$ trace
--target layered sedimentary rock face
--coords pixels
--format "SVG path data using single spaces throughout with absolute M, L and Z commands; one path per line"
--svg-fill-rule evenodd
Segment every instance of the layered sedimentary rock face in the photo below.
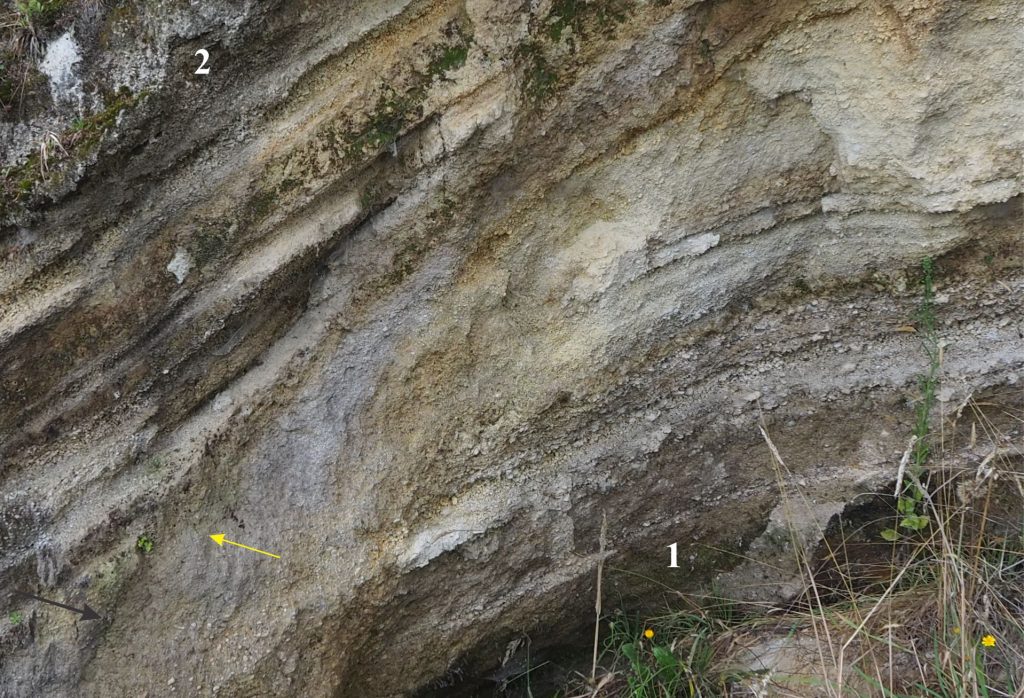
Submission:
M 589 614 L 602 513 L 615 563 L 679 588 L 696 586 L 731 564 L 707 550 L 743 551 L 765 529 L 779 496 L 757 423 L 766 424 L 803 491 L 827 508 L 890 478 L 909 435 L 915 383 L 927 362 L 913 331 L 921 259 L 934 257 L 945 405 L 985 391 L 1019 397 L 1021 350 L 1021 16 L 1016 2 L 501 0 L 379 2 L 69 3 L 14 30 L 4 90 L 0 317 L 0 595 L 18 589 L 98 609 L 99 622 L 14 599 L 26 621 L 0 627 L 0 694 L 9 695 L 391 696 L 459 682 L 497 662 L 508 640 L 529 632 L 536 646 L 570 642 Z M 213 533 L 280 555 L 280 560 L 212 544 Z M 668 544 L 678 543 L 679 569 L 667 569 Z

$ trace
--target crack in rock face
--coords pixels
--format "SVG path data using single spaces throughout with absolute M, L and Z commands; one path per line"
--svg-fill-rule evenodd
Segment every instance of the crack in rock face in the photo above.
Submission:
M 527 645 L 532 659 L 557 650 L 588 672 L 602 515 L 607 516 L 607 563 L 668 588 L 696 591 L 715 581 L 744 587 L 743 556 L 781 556 L 779 480 L 758 426 L 766 427 L 787 465 L 787 483 L 807 494 L 807 541 L 854 497 L 890 486 L 913 425 L 919 378 L 928 367 L 917 328 L 923 259 L 935 259 L 936 331 L 942 342 L 941 409 L 953 412 L 971 394 L 1020 395 L 1023 277 L 1021 261 L 1022 16 L 1010 0 L 892 2 L 704 0 L 527 3 L 520 0 L 390 0 L 326 3 L 273 1 L 256 3 L 60 3 L 9 28 L 19 79 L 0 81 L 0 587 L 98 611 L 98 621 L 11 595 L 23 625 L 0 624 L 0 696 L 331 696 L 472 695 L 506 681 Z M 779 575 L 762 598 L 783 597 L 793 580 Z

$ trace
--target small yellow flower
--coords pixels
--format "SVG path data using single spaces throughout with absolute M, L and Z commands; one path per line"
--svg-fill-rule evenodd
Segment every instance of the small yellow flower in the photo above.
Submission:
M 644 631 L 644 637 L 648 639 L 652 639 L 653 638 L 655 634 L 653 630 L 649 628 Z
M 986 647 L 994 647 L 996 644 L 996 640 L 994 636 L 990 635 L 985 635 L 982 639 L 982 645 Z
M 952 628 L 952 632 L 954 635 L 958 635 L 962 632 L 959 626 Z

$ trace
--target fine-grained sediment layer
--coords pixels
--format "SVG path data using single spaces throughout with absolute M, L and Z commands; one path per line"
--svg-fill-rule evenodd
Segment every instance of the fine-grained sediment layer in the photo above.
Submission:
M 122 4 L 70 14 L 83 57 L 73 68 L 82 85 L 99 85 L 81 104 L 56 93 L 2 132 L 10 182 L 0 237 L 0 585 L 91 605 L 105 616 L 96 623 L 18 601 L 28 621 L 0 629 L 0 693 L 7 695 L 399 695 L 497 663 L 507 640 L 529 631 L 537 644 L 565 641 L 591 599 L 601 513 L 607 512 L 616 563 L 680 587 L 697 585 L 724 563 L 706 549 L 743 550 L 764 528 L 778 496 L 756 423 L 763 418 L 809 496 L 836 502 L 891 475 L 909 434 L 916 380 L 927 361 L 913 332 L 920 260 L 935 256 L 945 400 L 957 404 L 972 392 L 993 391 L 1015 400 L 1021 367 L 1021 17 L 1012 2 L 466 2 Z M 66 142 L 44 171 L 23 146 L 29 120 Z M 277 561 L 217 547 L 207 536 L 216 533 L 282 555 Z M 210 75 L 194 76 L 200 46 L 211 51 Z M 681 569 L 666 569 L 665 545 L 678 541 Z M 155 541 L 149 555 L 134 548 L 143 533 Z

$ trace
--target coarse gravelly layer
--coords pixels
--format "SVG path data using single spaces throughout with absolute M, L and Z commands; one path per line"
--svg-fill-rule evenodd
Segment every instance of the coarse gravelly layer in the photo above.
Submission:
M 757 423 L 767 423 L 797 482 L 827 508 L 890 478 L 911 427 L 916 378 L 927 361 L 913 332 L 919 261 L 936 256 L 945 400 L 1020 385 L 1021 353 L 1021 19 L 1013 2 L 596 2 L 584 3 L 399 2 L 154 5 L 82 18 L 74 79 L 128 87 L 133 98 L 87 152 L 74 146 L 6 217 L 0 232 L 0 588 L 20 588 L 100 609 L 103 621 L 77 622 L 65 611 L 12 600 L 29 621 L 0 627 L 0 694 L 15 696 L 226 695 L 392 696 L 462 682 L 497 664 L 508 641 L 528 631 L 537 646 L 569 643 L 589 605 L 601 514 L 607 512 L 615 563 L 676 587 L 695 587 L 725 564 L 706 550 L 744 551 L 767 526 L 778 496 Z M 281 555 L 279 560 L 214 545 L 207 536 L 218 534 Z M 57 103 L 41 118 L 56 132 L 74 116 Z M 211 75 L 193 76 L 199 47 L 211 50 Z M 665 568 L 665 545 L 678 541 L 681 569 Z M 155 541 L 149 555 L 134 549 L 143 532 Z

